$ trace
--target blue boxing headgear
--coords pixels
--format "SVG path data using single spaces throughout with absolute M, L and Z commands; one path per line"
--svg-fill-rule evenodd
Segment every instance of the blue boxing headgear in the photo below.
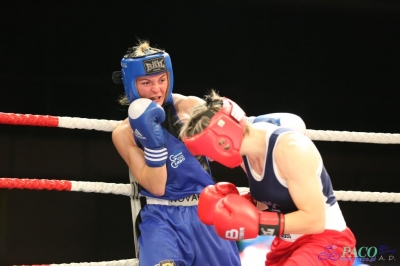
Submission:
M 121 62 L 122 72 L 117 71 L 113 73 L 113 79 L 115 83 L 120 83 L 121 79 L 124 86 L 125 92 L 130 103 L 137 99 L 141 98 L 136 87 L 136 79 L 141 76 L 153 75 L 158 73 L 167 72 L 169 81 L 168 88 L 163 105 L 170 103 L 173 103 L 172 95 L 173 87 L 173 72 L 171 60 L 169 54 L 161 50 L 153 48 L 149 48 L 144 51 L 147 55 L 139 56 L 133 56 L 130 50 L 122 59 Z

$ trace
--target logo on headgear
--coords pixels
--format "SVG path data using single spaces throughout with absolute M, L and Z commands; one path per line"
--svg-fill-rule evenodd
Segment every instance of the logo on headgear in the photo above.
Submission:
M 143 63 L 145 70 L 145 72 L 147 75 L 155 73 L 167 71 L 167 68 L 165 62 L 164 57 L 160 57 L 156 58 L 147 60 L 144 60 Z

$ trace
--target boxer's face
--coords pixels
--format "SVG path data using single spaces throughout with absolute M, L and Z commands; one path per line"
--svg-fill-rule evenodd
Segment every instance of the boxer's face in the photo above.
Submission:
M 136 85 L 139 95 L 143 98 L 147 98 L 157 103 L 161 106 L 164 102 L 168 88 L 168 75 L 166 72 L 158 74 L 155 75 L 138 77 L 136 80 Z

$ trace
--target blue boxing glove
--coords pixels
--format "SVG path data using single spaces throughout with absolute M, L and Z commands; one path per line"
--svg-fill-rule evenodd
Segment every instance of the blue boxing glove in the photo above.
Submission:
M 129 120 L 131 126 L 134 132 L 134 135 L 139 142 L 143 145 L 146 164 L 150 167 L 160 167 L 165 164 L 168 156 L 168 152 L 164 145 L 165 139 L 164 130 L 160 124 L 165 120 L 165 111 L 161 106 L 147 98 L 140 98 L 131 103 L 128 110 Z

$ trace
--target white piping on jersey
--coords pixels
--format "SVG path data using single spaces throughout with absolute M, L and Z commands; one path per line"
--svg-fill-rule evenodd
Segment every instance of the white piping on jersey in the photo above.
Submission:
M 265 162 L 266 164 L 267 157 L 267 153 L 269 145 L 269 139 L 272 133 L 279 127 L 270 123 L 264 122 L 259 122 L 254 124 L 253 123 L 253 127 L 258 128 L 256 129 L 266 130 L 266 147 Z M 264 163 L 263 169 L 261 175 L 257 174 L 253 168 L 249 160 L 246 155 L 246 159 L 248 163 L 248 164 L 251 174 L 256 181 L 260 181 L 264 178 L 265 170 L 265 165 Z

